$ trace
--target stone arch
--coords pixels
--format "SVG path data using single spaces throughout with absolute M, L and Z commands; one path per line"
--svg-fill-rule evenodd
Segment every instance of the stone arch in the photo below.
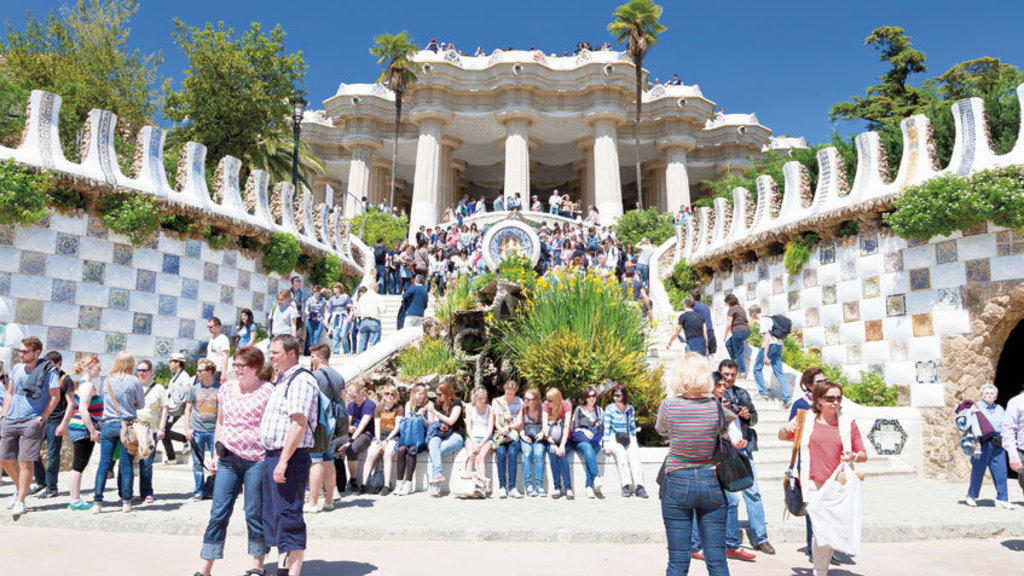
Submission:
M 995 382 L 997 366 L 1005 345 L 1012 332 L 1024 319 L 1024 282 L 1006 281 L 963 286 L 963 304 L 971 318 L 971 331 L 961 335 L 944 337 L 942 341 L 942 357 L 937 366 L 938 381 L 944 383 L 945 407 L 922 409 L 924 466 L 926 475 L 940 478 L 961 480 L 966 478 L 970 468 L 969 462 L 959 450 L 958 435 L 953 426 L 953 408 L 964 398 L 979 399 L 981 385 Z
M 1020 320 L 1010 331 L 1009 335 L 1005 341 L 997 363 L 994 382 L 999 390 L 997 402 L 1005 407 L 1009 400 L 1021 392 L 1021 374 L 1024 374 L 1024 320 Z

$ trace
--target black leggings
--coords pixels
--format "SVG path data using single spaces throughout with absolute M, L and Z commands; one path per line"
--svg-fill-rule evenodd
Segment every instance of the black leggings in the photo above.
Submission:
M 188 443 L 187 438 L 181 433 L 171 429 L 176 422 L 183 416 L 181 414 L 176 416 L 169 416 L 164 431 L 165 435 L 162 441 L 164 447 L 166 459 L 176 459 L 176 454 L 172 442 L 173 439 L 184 444 Z
M 89 437 L 75 441 L 73 444 L 73 457 L 72 470 L 76 472 L 82 473 L 87 466 L 91 457 L 95 444 Z
M 397 457 L 397 479 L 400 480 L 412 481 L 417 461 L 417 454 L 410 452 L 410 446 L 401 445 L 396 449 Z

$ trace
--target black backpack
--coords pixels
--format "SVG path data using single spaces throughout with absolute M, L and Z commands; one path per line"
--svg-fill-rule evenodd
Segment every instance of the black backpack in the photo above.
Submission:
M 374 256 L 376 265 L 384 265 L 387 251 L 383 245 L 374 245 Z
M 770 316 L 772 322 L 772 326 L 769 332 L 771 336 L 781 341 L 785 339 L 792 331 L 792 321 L 785 316 L 781 315 Z

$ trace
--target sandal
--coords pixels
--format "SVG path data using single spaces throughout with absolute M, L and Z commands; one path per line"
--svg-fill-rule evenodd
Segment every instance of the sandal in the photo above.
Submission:
M 265 570 L 250 569 L 245 572 L 243 576 L 266 576 Z

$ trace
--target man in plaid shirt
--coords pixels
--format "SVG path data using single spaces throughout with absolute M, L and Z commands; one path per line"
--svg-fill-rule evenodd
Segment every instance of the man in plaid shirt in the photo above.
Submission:
M 278 574 L 300 575 L 306 541 L 306 527 L 303 517 L 304 490 L 308 482 L 311 462 L 309 451 L 313 444 L 313 431 L 317 424 L 319 390 L 314 375 L 297 363 L 302 345 L 299 339 L 290 335 L 278 335 L 273 338 L 269 347 L 269 357 L 280 376 L 275 384 L 275 389 L 268 402 L 260 424 L 260 440 L 266 452 L 262 490 L 264 531 L 266 543 L 269 547 L 277 546 L 280 556 Z

